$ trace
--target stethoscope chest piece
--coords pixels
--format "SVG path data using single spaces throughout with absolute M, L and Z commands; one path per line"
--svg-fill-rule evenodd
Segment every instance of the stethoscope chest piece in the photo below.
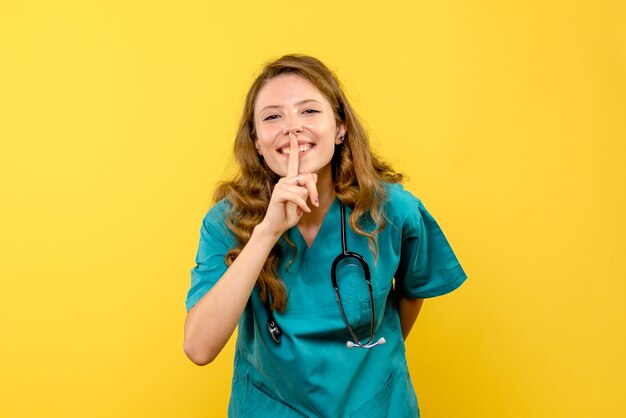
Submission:
M 265 305 L 265 309 L 268 317 L 266 325 L 270 336 L 276 344 L 280 344 L 281 339 L 282 331 L 275 319 L 272 311 L 269 305 L 269 301 Z
M 272 320 L 268 320 L 267 323 L 267 327 L 270 335 L 272 339 L 276 344 L 280 344 L 280 340 L 282 333 L 282 332 L 276 321 Z

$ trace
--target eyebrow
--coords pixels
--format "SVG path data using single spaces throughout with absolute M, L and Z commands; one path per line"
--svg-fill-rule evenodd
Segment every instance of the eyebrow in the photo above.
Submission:
M 296 103 L 297 106 L 310 102 L 314 102 L 321 105 L 322 103 L 314 99 L 306 99 Z M 268 109 L 278 108 L 282 108 L 282 106 L 276 105 L 269 105 L 271 106 L 267 106 L 259 110 L 259 112 L 262 112 Z

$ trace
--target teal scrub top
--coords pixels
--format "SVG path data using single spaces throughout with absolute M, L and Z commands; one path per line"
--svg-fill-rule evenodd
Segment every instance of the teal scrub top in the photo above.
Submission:
M 351 231 L 348 220 L 352 208 L 346 207 L 347 249 L 360 254 L 366 259 L 371 272 L 375 309 L 375 341 L 384 336 L 386 343 L 369 349 L 346 347 L 346 341 L 351 339 L 339 309 L 330 275 L 332 262 L 341 252 L 340 204 L 338 198 L 333 202 L 311 247 L 307 245 L 296 226 L 285 233 L 297 248 L 297 254 L 281 239 L 283 253 L 278 272 L 287 289 L 288 301 L 286 311 L 273 313 L 283 332 L 280 345 L 272 340 L 266 328 L 267 314 L 255 287 L 239 322 L 228 417 L 420 417 L 417 401 L 408 370 L 397 307 L 391 293 L 394 277 L 396 289 L 408 298 L 430 298 L 451 292 L 463 283 L 466 276 L 439 226 L 420 201 L 398 184 L 387 184 L 387 197 L 383 205 L 387 226 L 376 235 L 379 251 L 376 260 L 369 248 L 367 238 Z M 229 249 L 236 247 L 236 238 L 225 226 L 224 219 L 230 207 L 225 199 L 211 209 L 203 220 L 198 251 L 186 303 L 187 310 L 191 309 L 221 277 L 227 268 L 224 258 Z M 359 262 L 341 262 L 337 271 L 338 283 L 345 314 L 360 340 L 366 342 L 370 336 L 371 308 L 368 290 Z

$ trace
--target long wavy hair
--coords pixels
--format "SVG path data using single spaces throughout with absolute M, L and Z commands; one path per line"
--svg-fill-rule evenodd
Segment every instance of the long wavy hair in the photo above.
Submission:
M 214 200 L 227 199 L 232 206 L 224 222 L 235 236 L 238 245 L 226 254 L 226 264 L 231 265 L 248 241 L 255 226 L 264 219 L 273 189 L 279 178 L 264 162 L 255 149 L 256 132 L 254 122 L 254 106 L 258 93 L 268 81 L 282 74 L 296 74 L 308 80 L 323 94 L 333 108 L 337 124 L 345 123 L 346 131 L 343 142 L 336 146 L 331 163 L 332 177 L 336 195 L 343 204 L 353 208 L 349 221 L 351 227 L 355 232 L 368 238 L 370 249 L 376 257 L 378 250 L 375 235 L 385 227 L 385 219 L 380 207 L 386 197 L 383 182 L 400 183 L 403 179 L 403 175 L 394 171 L 392 167 L 376 156 L 370 148 L 368 135 L 348 101 L 335 74 L 318 59 L 304 55 L 287 55 L 268 63 L 254 81 L 246 96 L 245 103 L 234 145 L 234 154 L 239 170 L 233 179 L 221 182 L 215 190 Z M 287 303 L 287 296 L 284 284 L 277 274 L 278 266 L 282 256 L 280 241 L 271 250 L 257 281 L 261 299 L 265 304 L 269 299 L 272 310 L 284 311 Z M 374 224 L 375 228 L 365 228 L 370 219 Z M 287 240 L 290 247 L 295 251 L 295 245 Z

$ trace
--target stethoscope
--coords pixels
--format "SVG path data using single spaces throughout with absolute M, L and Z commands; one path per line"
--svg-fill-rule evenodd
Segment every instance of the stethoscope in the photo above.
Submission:
M 366 261 L 360 254 L 353 252 L 347 250 L 346 239 L 345 210 L 344 205 L 340 203 L 341 223 L 341 231 L 342 253 L 338 255 L 332 263 L 331 272 L 331 276 L 332 284 L 335 290 L 336 299 L 338 303 L 344 323 L 345 323 L 353 341 L 347 341 L 345 345 L 349 348 L 357 347 L 368 349 L 380 344 L 384 344 L 387 341 L 382 337 L 374 342 L 375 316 L 375 307 L 369 267 Z M 361 264 L 364 274 L 364 278 L 367 284 L 370 299 L 371 313 L 370 336 L 368 341 L 364 343 L 359 340 L 349 322 L 344 311 L 342 303 L 336 276 L 336 271 L 339 263 L 346 259 L 355 259 Z M 266 303 L 265 308 L 268 316 L 267 327 L 269 333 L 272 339 L 276 344 L 280 344 L 282 330 L 276 321 L 268 303 Z

